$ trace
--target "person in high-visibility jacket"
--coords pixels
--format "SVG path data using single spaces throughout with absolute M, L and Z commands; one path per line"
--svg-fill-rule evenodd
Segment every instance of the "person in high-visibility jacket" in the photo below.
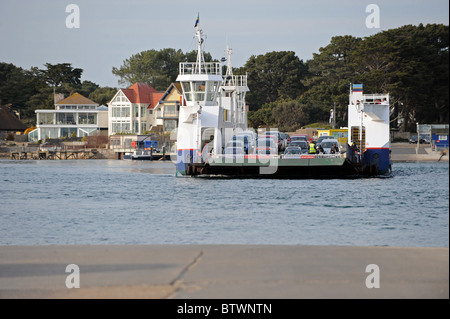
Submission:
M 311 141 L 310 145 L 309 143 L 309 154 L 316 154 L 316 150 L 314 141 Z

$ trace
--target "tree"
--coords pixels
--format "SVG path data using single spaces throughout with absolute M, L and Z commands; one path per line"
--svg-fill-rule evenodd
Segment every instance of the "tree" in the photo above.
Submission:
M 0 63 L 0 98 L 2 104 L 11 104 L 11 107 L 15 109 L 21 110 L 25 109 L 25 105 L 29 98 L 37 92 L 34 78 L 32 72 L 23 69 L 12 64 L 4 63 Z
M 53 65 L 49 63 L 45 63 L 46 70 L 41 70 L 44 80 L 47 84 L 55 88 L 59 86 L 64 83 L 70 84 L 77 85 L 81 84 L 80 80 L 83 70 L 79 68 L 72 68 L 71 63 L 62 63 Z
M 138 53 L 123 61 L 123 64 L 119 68 L 113 67 L 112 73 L 120 78 L 119 83 L 121 85 L 131 85 L 137 82 L 142 82 L 147 83 L 157 90 L 162 91 L 166 90 L 169 85 L 176 80 L 179 70 L 179 63 L 189 61 L 196 62 L 196 51 L 192 51 L 185 54 L 180 50 L 176 50 L 171 48 L 166 48 L 158 51 L 153 49 Z M 205 52 L 204 57 L 207 62 L 213 60 L 210 54 Z
M 301 94 L 304 88 L 301 80 L 306 74 L 306 68 L 302 60 L 297 57 L 293 51 L 274 51 L 263 55 L 251 56 L 244 66 L 240 71 L 248 73 L 248 86 L 250 91 L 247 95 L 247 99 L 251 110 L 258 110 L 263 104 L 274 102 L 281 98 L 288 98 L 295 99 Z
M 434 24 L 425 26 L 421 24 L 419 26 L 407 25 L 399 28 L 383 31 L 365 39 L 354 53 L 355 68 L 359 74 L 361 81 L 371 92 L 389 92 L 396 112 L 403 119 L 402 130 L 413 130 L 417 121 L 423 123 L 441 123 L 448 122 L 448 69 L 449 65 L 448 52 L 448 26 Z
M 98 87 L 98 88 L 93 91 L 93 92 L 89 94 L 88 98 L 92 100 L 101 105 L 106 105 L 114 96 L 117 92 L 117 88 L 103 87 Z

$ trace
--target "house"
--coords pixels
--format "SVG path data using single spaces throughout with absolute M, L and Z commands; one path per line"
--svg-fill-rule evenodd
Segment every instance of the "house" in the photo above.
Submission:
M 0 105 L 0 134 L 1 138 L 5 138 L 8 133 L 14 133 L 14 134 L 18 133 L 22 134 L 27 128 L 27 127 L 16 115 L 7 105 Z
M 179 115 L 180 105 L 182 101 L 182 89 L 180 83 L 172 83 L 166 91 L 165 91 L 158 104 L 152 112 L 149 112 L 149 116 L 153 116 L 152 122 L 156 124 L 157 127 L 162 129 L 164 133 L 165 132 L 171 132 L 178 127 L 178 119 Z
M 144 83 L 135 83 L 127 89 L 119 89 L 117 92 L 108 104 L 109 108 L 108 119 L 109 125 L 109 134 L 114 135 L 119 133 L 132 134 L 142 134 L 150 129 L 157 124 L 152 112 L 165 92 L 159 92 L 148 84 Z
M 41 109 L 35 111 L 37 116 L 36 124 L 36 129 L 29 133 L 29 140 L 32 141 L 44 140 L 48 138 L 54 138 L 81 137 L 102 134 L 107 135 L 108 129 L 108 112 L 103 105 L 101 108 L 97 103 L 85 97 L 78 93 L 75 93 L 70 96 L 55 103 L 55 109 Z

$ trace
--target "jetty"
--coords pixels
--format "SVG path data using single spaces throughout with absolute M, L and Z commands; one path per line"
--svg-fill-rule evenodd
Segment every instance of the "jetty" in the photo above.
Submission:
M 99 152 L 97 149 L 81 150 L 37 150 L 23 149 L 21 150 L 15 150 L 10 152 L 10 159 L 13 160 L 58 160 L 81 159 L 95 159 L 99 158 Z

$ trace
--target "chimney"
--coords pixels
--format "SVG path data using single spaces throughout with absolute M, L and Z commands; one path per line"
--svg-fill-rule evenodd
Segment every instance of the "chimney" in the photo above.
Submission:
M 64 99 L 64 94 L 60 93 L 56 93 L 55 95 L 54 93 L 54 104 L 56 104 Z

